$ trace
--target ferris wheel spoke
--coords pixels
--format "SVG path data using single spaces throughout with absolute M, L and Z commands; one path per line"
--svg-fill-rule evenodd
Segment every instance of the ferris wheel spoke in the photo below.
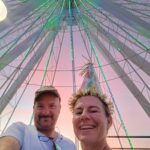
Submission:
M 114 63 L 116 64 L 113 64 L 113 66 L 116 72 L 119 76 L 123 76 L 124 77 L 120 79 L 126 84 L 126 85 L 132 93 L 137 99 L 140 104 L 143 108 L 149 117 L 150 117 L 150 105 L 148 101 L 145 97 L 139 90 L 136 86 L 128 76 L 126 76 L 126 74 L 122 68 L 120 67 L 118 63 Z M 100 52 L 104 52 L 103 53 L 108 60 L 108 61 L 112 62 L 116 61 L 115 60 L 111 54 L 109 52 L 105 46 L 101 43 L 100 44 L 100 40 L 99 42 L 98 39 L 95 41 L 98 48 L 99 47 L 103 50 Z M 96 39 L 96 37 L 93 38 Z M 109 55 L 109 59 L 108 57 Z

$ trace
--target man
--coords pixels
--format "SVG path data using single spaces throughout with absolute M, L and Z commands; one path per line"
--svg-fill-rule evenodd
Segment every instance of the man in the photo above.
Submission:
M 56 132 L 55 127 L 58 117 L 60 113 L 61 105 L 60 103 L 61 99 L 59 94 L 56 88 L 52 86 L 44 86 L 40 88 L 40 89 L 36 91 L 35 96 L 33 109 L 34 117 L 34 123 L 35 127 L 30 125 L 26 125 L 20 122 L 15 123 L 10 126 L 2 136 L 0 139 L 0 150 L 76 150 L 74 143 L 70 140 Z

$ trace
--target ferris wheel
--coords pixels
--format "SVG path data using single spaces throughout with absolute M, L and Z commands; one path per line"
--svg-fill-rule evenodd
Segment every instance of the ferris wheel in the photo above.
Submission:
M 22 114 L 19 119 L 25 119 L 22 109 L 24 108 L 31 109 L 34 90 L 43 85 L 55 85 L 60 91 L 63 97 L 64 109 L 67 109 L 67 103 L 70 95 L 79 88 L 83 79 L 79 74 L 83 66 L 88 62 L 92 62 L 95 70 L 98 77 L 100 86 L 102 90 L 113 102 L 115 110 L 113 127 L 108 136 L 110 141 L 113 136 L 117 137 L 111 147 L 116 146 L 120 148 L 127 147 L 131 148 L 148 146 L 144 142 L 139 146 L 137 140 L 131 139 L 133 135 L 150 135 L 150 120 L 150 40 L 150 4 L 149 0 L 63 0 L 12 0 L 3 0 L 8 12 L 7 18 L 0 23 L 0 133 L 2 133 L 13 120 L 19 120 L 16 117 L 20 111 Z M 27 119 L 23 121 L 32 123 L 31 110 L 26 111 Z M 121 142 L 126 141 L 125 147 Z M 121 140 L 121 136 L 126 138 Z

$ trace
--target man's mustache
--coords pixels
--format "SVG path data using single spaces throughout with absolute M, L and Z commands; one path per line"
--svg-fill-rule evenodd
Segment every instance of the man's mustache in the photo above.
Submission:
M 39 115 L 39 120 L 42 119 L 51 118 L 51 116 L 49 115 L 41 115 L 40 117 Z

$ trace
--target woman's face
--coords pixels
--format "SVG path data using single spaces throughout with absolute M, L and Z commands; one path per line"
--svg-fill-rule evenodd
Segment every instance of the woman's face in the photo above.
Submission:
M 101 101 L 97 97 L 93 96 L 81 96 L 83 97 L 79 98 L 75 105 L 73 112 L 73 125 L 75 134 L 79 140 L 79 141 L 83 142 L 87 142 L 87 143 L 91 142 L 95 142 L 104 141 L 105 142 L 108 130 L 111 125 L 112 121 L 112 119 L 111 117 L 107 118 L 105 112 L 104 107 Z

